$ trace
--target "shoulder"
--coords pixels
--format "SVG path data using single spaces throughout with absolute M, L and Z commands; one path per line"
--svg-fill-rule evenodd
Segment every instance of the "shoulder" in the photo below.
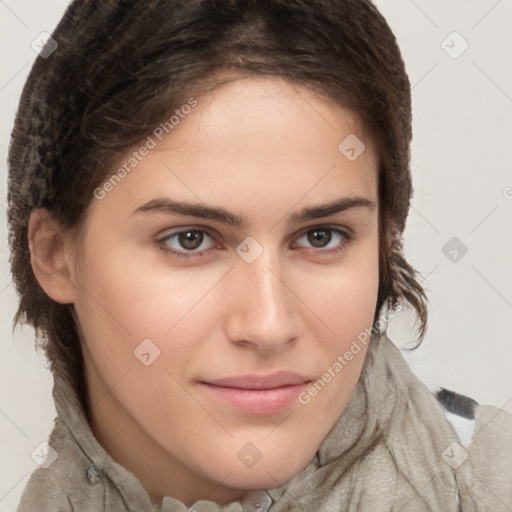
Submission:
M 461 469 L 467 473 L 468 488 L 467 492 L 470 496 L 476 489 L 479 496 L 485 496 L 488 500 L 495 499 L 492 510 L 501 510 L 502 503 L 512 503 L 512 415 L 497 407 L 489 405 L 483 405 L 470 398 L 445 389 L 440 389 L 435 394 L 448 419 L 453 426 L 463 447 L 459 452 L 460 463 Z
M 33 471 L 23 491 L 18 507 L 16 512 L 70 512 L 76 509 L 77 500 L 86 495 L 90 506 L 79 508 L 83 510 L 102 510 L 100 496 L 96 496 L 86 486 L 87 462 L 85 458 L 80 455 L 80 451 L 67 430 L 57 418 L 56 423 L 47 443 L 41 443 L 37 457 L 39 467 Z
M 65 441 L 65 437 L 57 418 L 55 424 L 50 436 L 48 442 L 41 443 L 34 454 L 34 457 L 37 462 L 39 467 L 33 471 L 23 491 L 17 511 L 18 512 L 27 512 L 37 510 L 44 512 L 52 510 L 60 512 L 72 510 L 66 500 L 66 480 L 64 476 L 66 473 L 63 466 L 63 455 L 65 458 L 65 450 L 61 449 Z
M 441 387 L 434 393 L 446 416 L 456 432 L 462 445 L 467 446 L 486 443 L 495 446 L 501 446 L 508 454 L 512 449 L 512 415 L 494 406 L 481 404 L 469 397 Z
M 53 472 L 43 468 L 39 468 L 33 471 L 23 491 L 17 510 L 17 512 L 33 512 L 36 510 L 39 512 L 71 512 L 73 509 L 66 497 L 66 493 L 59 486 Z

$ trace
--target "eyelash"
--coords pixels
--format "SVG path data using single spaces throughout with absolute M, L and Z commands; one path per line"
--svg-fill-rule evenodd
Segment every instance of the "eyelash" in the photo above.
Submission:
M 170 249 L 166 242 L 179 234 L 187 232 L 196 232 L 205 233 L 213 239 L 215 238 L 213 233 L 210 229 L 202 227 L 193 227 L 174 232 L 158 239 L 155 242 L 158 248 L 160 249 L 165 253 L 177 258 L 189 258 L 204 257 L 208 249 L 196 252 L 181 252 Z M 328 250 L 310 248 L 310 250 L 323 254 L 332 255 L 338 254 L 345 250 L 349 245 L 353 243 L 355 236 L 351 233 L 338 227 L 325 225 L 311 227 L 301 233 L 297 238 L 300 238 L 311 231 L 323 229 L 327 231 L 331 231 L 343 237 L 341 241 L 336 248 Z

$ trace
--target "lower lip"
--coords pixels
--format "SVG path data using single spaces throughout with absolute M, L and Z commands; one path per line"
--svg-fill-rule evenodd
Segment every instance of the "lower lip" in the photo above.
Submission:
M 297 396 L 307 385 L 307 383 L 296 385 L 287 386 L 271 389 L 245 389 L 217 386 L 205 383 L 202 383 L 203 387 L 210 391 L 213 395 L 237 409 L 244 412 L 255 415 L 266 415 L 276 413 L 282 411 L 295 401 Z

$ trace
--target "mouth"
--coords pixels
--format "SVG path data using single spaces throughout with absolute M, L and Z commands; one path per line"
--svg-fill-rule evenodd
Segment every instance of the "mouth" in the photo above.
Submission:
M 282 371 L 267 375 L 249 375 L 229 377 L 208 381 L 200 382 L 201 386 L 215 399 L 239 411 L 255 415 L 263 415 L 274 414 L 287 408 L 294 402 L 298 395 L 312 380 L 295 373 Z

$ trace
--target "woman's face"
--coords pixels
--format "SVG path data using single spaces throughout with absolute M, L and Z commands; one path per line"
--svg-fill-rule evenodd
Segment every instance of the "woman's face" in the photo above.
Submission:
M 97 193 L 88 211 L 81 246 L 81 259 L 72 276 L 75 308 L 82 328 L 91 426 L 111 456 L 135 474 L 155 500 L 166 494 L 187 501 L 203 498 L 226 502 L 240 496 L 244 490 L 277 487 L 303 470 L 344 409 L 358 380 L 367 348 L 361 344 L 359 353 L 349 347 L 358 335 L 371 327 L 377 299 L 378 277 L 377 157 L 351 114 L 303 88 L 272 78 L 247 78 L 224 85 L 180 110 L 172 129 L 158 131 L 139 147 L 119 161 L 119 168 L 132 157 L 125 173 Z

